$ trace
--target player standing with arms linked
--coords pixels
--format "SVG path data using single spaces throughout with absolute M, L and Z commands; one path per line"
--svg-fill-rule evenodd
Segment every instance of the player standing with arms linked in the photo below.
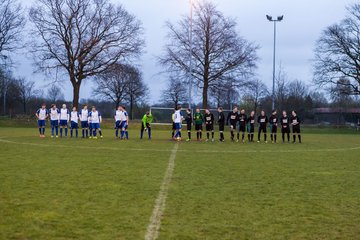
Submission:
M 191 141 L 191 134 L 192 122 L 192 118 L 191 109 L 188 108 L 186 111 L 186 115 L 185 119 L 187 126 L 188 137 L 186 141 L 189 142 L 187 141 Z
M 290 121 L 286 111 L 283 111 L 282 114 L 282 116 L 280 120 L 281 124 L 282 140 L 284 144 L 285 141 L 285 134 L 287 134 L 287 142 L 290 143 Z
M 200 110 L 201 109 L 197 108 L 195 113 L 194 116 L 195 125 L 195 129 L 197 133 L 197 141 L 200 141 L 202 138 L 202 132 L 203 126 L 202 128 L 203 122 L 203 115 Z
M 52 104 L 50 109 L 49 112 L 51 125 L 51 129 L 52 133 L 51 138 L 54 138 L 54 134 L 56 133 L 56 138 L 58 138 L 58 129 L 59 125 L 60 111 L 56 106 L 55 104 Z
M 89 128 L 88 115 L 89 114 L 87 105 L 85 105 L 84 104 L 83 109 L 81 109 L 79 113 L 79 117 L 81 122 L 82 134 L 82 138 L 88 137 Z
M 38 124 L 39 130 L 40 138 L 45 138 L 45 132 L 46 120 L 48 116 L 48 110 L 46 109 L 46 105 L 47 104 L 43 103 L 40 109 L 37 110 L 36 114 L 35 114 L 38 120 Z
M 299 143 L 303 142 L 301 140 L 301 136 L 300 123 L 301 123 L 300 119 L 297 115 L 297 113 L 294 109 L 294 111 L 292 111 L 291 123 L 293 127 L 293 143 L 296 143 L 296 134 L 298 137 Z
M 205 124 L 206 128 L 207 137 L 206 141 L 209 141 L 210 136 L 210 132 L 211 132 L 212 142 L 214 142 L 214 115 L 209 111 L 211 110 L 207 109 L 205 111 L 205 117 L 204 115 L 205 120 Z
M 245 109 L 241 109 L 239 117 L 239 132 L 237 134 L 237 143 L 239 140 L 239 135 L 241 131 L 242 134 L 242 143 L 244 143 L 245 134 L 246 130 L 246 125 L 247 117 L 245 113 Z
M 248 140 L 249 142 L 253 142 L 254 140 L 255 123 L 255 111 L 252 111 L 250 114 L 250 115 L 247 120 L 247 122 Z
M 258 143 L 259 143 L 261 139 L 260 138 L 262 131 L 264 134 L 264 140 L 266 144 L 267 142 L 267 128 L 268 118 L 265 114 L 264 109 L 263 111 L 262 109 L 261 114 L 258 118 L 259 129 L 258 132 Z
M 278 122 L 277 111 L 275 110 L 273 110 L 271 115 L 269 119 L 270 127 L 270 134 L 272 143 L 276 143 L 277 139 L 277 126 Z
M 77 111 L 76 107 L 73 107 L 70 117 L 71 121 L 70 126 L 70 135 L 72 139 L 73 135 L 73 130 L 75 129 L 76 134 L 76 138 L 78 138 L 78 125 L 79 115 Z
M 68 123 L 70 119 L 70 113 L 66 106 L 66 104 L 63 104 L 61 109 L 60 110 L 60 136 L 62 139 L 63 133 L 63 129 L 65 132 L 65 137 L 67 137 L 68 133 Z
M 92 110 L 89 114 L 89 122 L 91 122 L 92 126 L 91 128 L 93 132 L 92 135 L 93 135 L 93 139 L 97 139 L 97 131 L 99 132 L 100 138 L 103 138 L 102 133 L 102 129 L 101 131 L 100 125 L 102 121 L 102 119 L 101 115 L 99 111 L 97 111 L 95 105 L 94 107 L 93 105 Z
M 222 142 L 226 141 L 225 140 L 224 138 L 225 122 L 225 116 L 223 112 L 223 108 L 221 107 L 219 107 L 218 110 L 218 119 L 219 129 L 220 137 L 219 141 Z
M 237 126 L 237 124 L 239 120 L 238 108 L 235 105 L 233 108 L 233 111 L 228 114 L 227 119 L 227 124 L 231 123 L 230 124 L 231 140 L 232 141 L 234 141 L 234 131 L 236 130 Z

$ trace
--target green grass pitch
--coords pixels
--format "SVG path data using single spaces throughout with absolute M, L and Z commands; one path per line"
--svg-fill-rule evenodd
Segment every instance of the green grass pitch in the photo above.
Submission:
M 305 130 L 302 144 L 250 144 L 230 143 L 180 142 L 176 153 L 174 170 L 167 193 L 166 206 L 162 216 L 158 239 L 349 239 L 360 239 L 360 134 L 344 130 L 317 130 Z M 167 169 L 172 149 L 176 143 L 168 140 L 169 131 L 154 131 L 152 141 L 138 140 L 138 131 L 130 131 L 131 141 L 114 140 L 114 130 L 104 130 L 105 138 L 101 140 L 79 139 L 40 139 L 35 128 L 4 128 L 0 129 L 0 239 L 144 239 L 159 191 Z

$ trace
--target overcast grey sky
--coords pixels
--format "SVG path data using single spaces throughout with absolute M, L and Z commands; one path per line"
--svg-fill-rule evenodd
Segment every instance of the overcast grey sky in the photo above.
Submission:
M 341 20 L 345 15 L 345 6 L 355 2 L 354 0 L 207 0 L 216 4 L 225 15 L 236 19 L 238 23 L 237 32 L 249 41 L 257 43 L 261 48 L 258 52 L 259 60 L 257 74 L 270 88 L 272 79 L 273 25 L 265 19 L 265 15 L 269 14 L 275 16 L 284 15 L 284 21 L 278 24 L 277 51 L 277 65 L 281 62 L 290 79 L 298 79 L 311 84 L 312 74 L 311 60 L 313 56 L 314 45 L 324 28 Z M 142 67 L 144 78 L 150 89 L 151 103 L 155 103 L 158 99 L 161 91 L 166 83 L 166 79 L 157 73 L 162 70 L 156 62 L 156 58 L 162 51 L 165 42 L 167 30 L 164 26 L 165 21 L 177 22 L 181 17 L 189 14 L 190 10 L 189 0 L 111 0 L 117 4 L 123 4 L 128 11 L 142 21 L 145 32 L 146 46 L 145 53 L 139 63 Z M 25 58 L 23 54 L 17 54 L 14 58 L 19 65 L 14 72 L 19 76 L 24 76 L 28 79 L 36 81 L 38 87 L 46 87 L 49 83 L 42 74 L 33 74 L 33 67 L 30 59 Z M 89 98 L 92 86 L 91 81 L 85 81 L 80 94 L 80 98 Z M 63 87 L 66 99 L 71 101 L 72 97 L 71 83 L 65 80 Z M 25 7 L 29 7 L 32 1 L 21 0 Z

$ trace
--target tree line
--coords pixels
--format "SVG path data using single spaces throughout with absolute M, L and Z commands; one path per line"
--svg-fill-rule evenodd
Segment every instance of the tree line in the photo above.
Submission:
M 132 114 L 140 106 L 145 106 L 149 95 L 149 88 L 144 82 L 141 69 L 136 63 L 143 52 L 145 45 L 144 30 L 140 21 L 120 4 L 115 4 L 108 0 L 35 0 L 29 10 L 25 11 L 17 0 L 0 0 L 0 60 L 1 108 L 3 114 L 16 113 L 29 113 L 30 105 L 44 99 L 56 102 L 63 97 L 60 86 L 71 84 L 73 91 L 73 99 L 71 105 L 78 107 L 80 100 L 80 92 L 84 82 L 93 81 L 95 87 L 93 91 L 97 101 L 109 103 L 112 107 L 122 104 L 128 105 Z M 158 57 L 158 63 L 164 70 L 161 74 L 169 80 L 161 95 L 159 105 L 168 105 L 189 104 L 189 94 L 201 102 L 191 102 L 203 108 L 221 106 L 228 108 L 241 104 L 250 110 L 269 109 L 270 94 L 264 81 L 256 76 L 257 65 L 259 58 L 256 51 L 261 47 L 254 41 L 249 41 L 237 33 L 237 20 L 223 14 L 213 3 L 205 0 L 194 3 L 194 14 L 192 18 L 184 17 L 178 22 L 166 22 L 167 40 L 162 53 Z M 316 85 L 316 91 L 302 80 L 292 80 L 280 66 L 276 84 L 276 108 L 281 109 L 294 108 L 307 115 L 313 107 L 336 106 L 358 106 L 358 99 L 360 79 L 360 3 L 347 6 L 347 14 L 343 20 L 326 28 L 321 34 L 314 50 L 314 78 L 312 84 Z M 15 64 L 10 57 L 20 49 L 25 49 L 31 54 L 36 70 L 45 74 L 49 79 L 50 86 L 45 94 L 43 89 L 36 89 L 36 82 L 21 78 L 15 79 L 10 71 Z M 30 28 L 31 42 L 23 42 L 26 37 L 25 28 Z M 188 92 L 193 88 L 196 92 Z

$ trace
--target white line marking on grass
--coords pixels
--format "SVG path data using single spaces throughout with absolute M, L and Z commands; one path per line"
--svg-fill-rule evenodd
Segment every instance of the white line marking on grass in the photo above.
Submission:
M 168 193 L 169 186 L 171 182 L 173 173 L 175 167 L 175 163 L 176 153 L 177 153 L 179 144 L 175 144 L 175 145 L 171 152 L 169 159 L 168 167 L 167 167 L 163 181 L 161 185 L 159 193 L 157 198 L 155 202 L 155 204 L 146 233 L 145 238 L 145 240 L 154 240 L 158 238 L 160 226 L 161 226 L 161 222 L 164 211 L 165 210 L 166 200 Z
M 341 148 L 307 149 L 289 149 L 267 150 L 212 150 L 208 149 L 200 150 L 178 150 L 178 152 L 206 153 L 293 153 L 316 152 L 336 152 L 353 151 L 360 150 L 360 146 L 355 146 L 357 147 Z M 117 151 L 121 150 L 130 151 L 137 151 L 158 152 L 171 152 L 171 149 L 141 148 L 122 148 L 120 144 L 119 147 L 104 147 L 84 146 L 64 145 L 58 144 L 54 145 L 46 144 L 33 143 L 10 141 L 0 137 L 0 142 L 11 144 L 24 145 L 34 146 L 41 147 L 46 147 L 69 148 L 85 149 L 102 150 L 110 150 Z

